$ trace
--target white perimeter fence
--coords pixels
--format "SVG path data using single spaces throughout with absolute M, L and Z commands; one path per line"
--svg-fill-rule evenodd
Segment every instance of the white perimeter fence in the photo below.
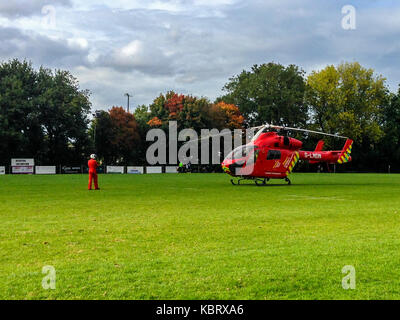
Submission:
M 0 175 L 11 174 L 34 174 L 43 175 L 66 174 L 84 174 L 88 172 L 87 166 L 39 166 L 16 165 L 7 167 L 5 166 L 0 166 Z M 178 166 L 110 166 L 108 165 L 103 167 L 98 168 L 98 173 L 115 174 L 151 174 L 174 173 L 178 173 Z

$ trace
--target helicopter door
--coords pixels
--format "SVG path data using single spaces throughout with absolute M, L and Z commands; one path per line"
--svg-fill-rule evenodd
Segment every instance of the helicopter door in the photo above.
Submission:
M 276 173 L 282 171 L 280 170 L 282 163 L 282 152 L 279 150 L 268 150 L 265 161 L 265 165 L 264 170 L 265 168 L 265 173 Z

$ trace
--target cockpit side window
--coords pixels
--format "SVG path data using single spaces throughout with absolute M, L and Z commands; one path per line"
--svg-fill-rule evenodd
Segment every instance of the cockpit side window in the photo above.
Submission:
M 267 156 L 267 160 L 280 160 L 281 158 L 281 151 L 277 150 L 269 150 Z

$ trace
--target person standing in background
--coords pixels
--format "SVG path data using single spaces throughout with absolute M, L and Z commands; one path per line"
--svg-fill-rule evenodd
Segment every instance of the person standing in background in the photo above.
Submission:
M 183 173 L 184 171 L 184 166 L 182 162 L 179 162 L 178 171 L 179 173 Z
M 92 182 L 94 182 L 94 186 L 95 190 L 100 190 L 99 186 L 98 188 L 98 183 L 97 168 L 99 165 L 99 164 L 96 160 L 96 156 L 95 154 L 91 154 L 90 156 L 90 160 L 88 161 L 89 173 L 89 179 L 88 190 L 92 190 Z

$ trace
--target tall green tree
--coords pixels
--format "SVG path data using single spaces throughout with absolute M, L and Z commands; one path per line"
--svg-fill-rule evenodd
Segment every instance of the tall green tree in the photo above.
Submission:
M 150 114 L 149 109 L 146 105 L 141 105 L 136 108 L 134 112 L 134 116 L 136 120 L 138 126 L 139 140 L 137 143 L 137 147 L 135 150 L 135 160 L 138 165 L 146 165 L 146 151 L 148 147 L 151 143 L 146 141 L 146 135 L 151 126 L 147 125 L 151 118 Z
M 331 133 L 338 133 L 344 135 L 350 136 L 358 141 L 367 140 L 371 142 L 376 142 L 382 137 L 383 133 L 380 123 L 381 112 L 383 107 L 386 103 L 388 96 L 388 89 L 382 76 L 376 76 L 373 69 L 369 69 L 363 68 L 358 62 L 352 63 L 343 63 L 336 67 L 331 65 L 318 72 L 312 72 L 307 79 L 307 86 L 306 99 L 311 112 L 313 122 L 322 130 Z
M 391 166 L 392 171 L 400 172 L 400 85 L 397 94 L 393 94 L 391 95 L 388 103 L 383 110 L 383 124 L 384 136 L 379 146 L 380 154 L 381 158 L 384 162 L 385 166 Z
M 39 110 L 35 102 L 36 98 L 40 93 L 37 86 L 37 75 L 30 62 L 24 61 L 14 60 L 0 64 L 0 162 L 3 164 L 9 164 L 10 157 L 37 157 L 43 150 L 43 142 L 44 136 L 39 121 Z
M 217 100 L 237 105 L 245 118 L 249 126 L 271 123 L 279 125 L 294 126 L 301 126 L 305 125 L 307 118 L 307 107 L 303 101 L 305 89 L 304 71 L 294 65 L 290 65 L 286 67 L 280 64 L 272 63 L 266 64 L 254 65 L 250 71 L 242 71 L 242 73 L 230 79 L 223 89 L 227 94 Z
M 87 115 L 90 109 L 89 92 L 80 90 L 77 80 L 67 71 L 56 70 L 52 71 L 43 67 L 36 71 L 30 62 L 15 59 L 0 64 L 0 160 L 4 165 L 9 163 L 11 157 L 33 157 L 41 164 L 54 164 L 79 163 L 84 158 L 88 144 L 87 129 L 88 120 Z
M 94 144 L 94 151 L 98 156 L 99 158 L 104 160 L 107 165 L 113 162 L 114 150 L 110 148 L 111 144 L 114 134 L 113 125 L 109 113 L 102 110 L 97 112 L 95 117 L 92 121 L 90 130 L 90 136 L 93 136 Z
M 47 149 L 47 154 L 48 162 L 53 164 L 72 163 L 80 163 L 88 152 L 89 140 L 87 129 L 89 123 L 88 116 L 91 106 L 89 99 L 89 92 L 86 90 L 80 90 L 78 82 L 68 71 L 58 70 L 53 71 L 42 67 L 38 73 L 38 86 L 40 93 L 36 100 L 37 105 L 39 112 L 39 120 L 44 130 Z
M 328 66 L 323 70 L 311 73 L 307 80 L 306 101 L 310 108 L 312 127 L 330 133 L 347 136 L 356 141 L 353 150 L 353 167 L 362 170 L 372 167 L 377 168 L 380 162 L 377 144 L 384 135 L 382 124 L 382 112 L 388 101 L 389 91 L 383 77 L 375 74 L 373 69 L 364 68 L 358 62 L 352 63 L 343 63 L 337 66 Z

